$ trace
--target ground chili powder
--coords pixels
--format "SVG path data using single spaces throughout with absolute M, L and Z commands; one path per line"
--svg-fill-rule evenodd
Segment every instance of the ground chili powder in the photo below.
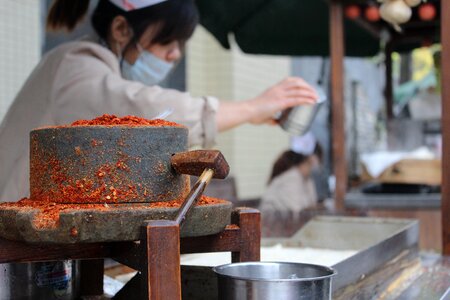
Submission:
M 115 115 L 111 115 L 105 114 L 92 120 L 78 120 L 72 123 L 71 126 L 115 126 L 119 125 L 132 126 L 148 126 L 159 127 L 166 126 L 181 127 L 185 127 L 182 125 L 177 123 L 164 120 L 160 119 L 155 119 L 151 120 L 134 116 L 130 116 L 118 117 Z

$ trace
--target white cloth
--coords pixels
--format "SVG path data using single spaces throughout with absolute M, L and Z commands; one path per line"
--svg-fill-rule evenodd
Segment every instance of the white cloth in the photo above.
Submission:
M 426 160 L 431 159 L 435 159 L 436 157 L 427 147 L 421 147 L 411 152 L 396 152 L 382 151 L 371 153 L 365 153 L 361 155 L 361 161 L 365 166 L 367 171 L 371 177 L 376 178 L 382 174 L 388 168 L 404 159 L 422 159 Z
M 15 99 L 0 127 L 0 201 L 16 201 L 29 195 L 29 132 L 34 128 L 49 125 L 67 124 L 79 119 L 91 119 L 103 114 L 130 115 L 151 118 L 170 107 L 175 110 L 167 119 L 186 125 L 190 129 L 189 140 L 191 145 L 200 145 L 207 148 L 213 145 L 217 132 L 215 117 L 219 104 L 218 100 L 211 97 L 193 98 L 189 94 L 156 86 L 146 86 L 138 82 L 128 81 L 122 78 L 117 57 L 108 49 L 96 43 L 83 41 L 68 43 L 58 47 L 46 55 L 32 73 Z
M 168 0 L 109 0 L 109 1 L 125 11 L 130 11 L 154 5 L 167 1 Z
M 298 169 L 298 167 L 292 167 L 292 168 L 284 172 L 273 179 L 269 185 L 261 200 L 260 210 L 264 213 L 271 211 L 285 212 L 289 211 L 294 213 L 298 213 L 306 208 L 314 206 L 317 202 L 317 194 L 314 182 L 311 177 L 305 178 Z

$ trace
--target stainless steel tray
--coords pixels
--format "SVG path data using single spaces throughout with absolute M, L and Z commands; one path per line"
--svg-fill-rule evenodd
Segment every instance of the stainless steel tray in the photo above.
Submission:
M 262 244 L 267 246 L 279 243 L 287 247 L 306 247 L 335 250 L 355 250 L 356 254 L 332 266 L 339 273 L 333 280 L 333 292 L 359 280 L 394 258 L 406 249 L 418 252 L 419 230 L 419 224 L 417 220 L 407 219 L 348 217 L 318 216 L 314 218 L 289 239 L 263 239 Z

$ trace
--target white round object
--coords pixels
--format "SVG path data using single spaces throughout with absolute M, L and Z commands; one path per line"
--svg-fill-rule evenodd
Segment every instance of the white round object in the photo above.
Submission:
M 422 1 L 423 0 L 404 0 L 407 5 L 411 7 L 414 7 L 419 5 Z
M 405 23 L 411 19 L 412 13 L 412 9 L 402 0 L 390 0 L 380 5 L 380 14 L 381 18 L 390 23 L 396 25 Z

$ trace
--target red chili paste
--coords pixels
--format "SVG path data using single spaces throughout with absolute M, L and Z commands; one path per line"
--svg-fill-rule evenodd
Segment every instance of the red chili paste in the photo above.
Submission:
M 118 117 L 115 115 L 111 115 L 105 114 L 103 115 L 91 120 L 78 120 L 72 123 L 71 126 L 115 126 L 119 125 L 130 126 L 146 126 L 161 127 L 165 126 L 178 127 L 185 127 L 177 123 L 164 120 L 160 119 L 155 119 L 151 120 L 142 118 L 135 116 L 130 116 Z

